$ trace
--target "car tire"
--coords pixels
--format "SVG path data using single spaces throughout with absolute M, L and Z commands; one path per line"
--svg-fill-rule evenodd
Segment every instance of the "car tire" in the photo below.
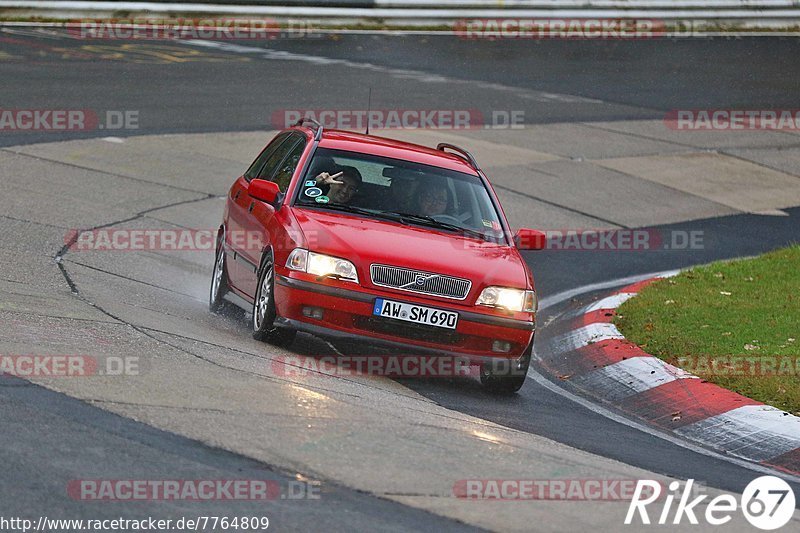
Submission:
M 285 347 L 291 345 L 296 336 L 296 329 L 274 327 L 274 322 L 277 316 L 274 295 L 274 262 L 270 253 L 264 257 L 259 274 L 257 287 L 252 312 L 253 338 L 258 340 Z
M 494 361 L 485 363 L 481 365 L 480 374 L 480 380 L 485 389 L 489 392 L 494 394 L 505 395 L 514 394 L 521 388 L 524 383 L 530 363 L 532 355 L 533 341 L 532 341 L 519 359 L 515 361 L 506 359 L 501 361 Z
M 220 237 L 218 241 L 209 295 L 209 307 L 210 311 L 217 314 L 221 314 L 231 306 L 224 298 L 225 294 L 229 291 L 227 267 L 226 257 L 224 247 L 224 238 Z

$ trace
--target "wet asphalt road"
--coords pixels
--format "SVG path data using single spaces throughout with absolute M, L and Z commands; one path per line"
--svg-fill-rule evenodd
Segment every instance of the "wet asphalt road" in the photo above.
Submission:
M 800 89 L 800 40 L 784 38 L 697 39 L 621 41 L 465 41 L 453 37 L 352 35 L 228 43 L 246 49 L 235 53 L 184 42 L 142 41 L 92 41 L 62 38 L 58 32 L 46 38 L 26 30 L 5 30 L 0 36 L 3 107 L 11 108 L 53 108 L 138 111 L 139 130 L 113 131 L 113 135 L 270 129 L 274 112 L 286 109 L 366 109 L 368 90 L 372 88 L 372 109 L 462 109 L 523 111 L 525 123 L 661 118 L 670 109 L 737 107 L 793 107 Z M 58 134 L 27 132 L 0 135 L 0 146 L 58 139 Z M 103 131 L 92 131 L 87 136 L 108 135 Z M 259 50 L 266 50 L 271 55 L 262 59 Z M 63 138 L 80 137 L 73 132 Z
M 136 110 L 140 117 L 138 130 L 114 131 L 113 135 L 270 129 L 273 112 L 289 107 L 365 109 L 366 88 L 373 87 L 373 107 L 522 109 L 528 123 L 655 118 L 676 107 L 796 107 L 800 78 L 800 41 L 776 38 L 617 42 L 543 42 L 473 43 L 450 38 L 351 36 L 270 43 L 269 48 L 302 55 L 302 61 L 261 60 L 256 52 L 240 54 L 177 43 L 147 43 L 129 48 L 21 33 L 0 32 L 0 50 L 13 57 L 0 61 L 3 107 L 114 110 Z M 3 448 L 14 452 L 15 466 L 6 471 L 1 489 L 5 513 L 46 514 L 55 493 L 63 490 L 62 478 L 73 471 L 86 472 L 91 461 L 97 477 L 103 477 L 103 462 L 157 465 L 167 453 L 191 473 L 207 469 L 208 477 L 253 476 L 264 466 L 109 414 L 63 396 L 13 380 L 0 381 L 0 421 L 18 431 L 2 433 Z M 491 401 L 472 381 L 452 384 L 416 382 L 404 384 L 445 406 L 654 471 L 682 478 L 694 477 L 724 490 L 740 490 L 753 475 L 749 471 L 687 451 L 608 420 L 575 404 L 565 417 L 563 399 L 529 380 L 517 397 Z M 750 255 L 800 240 L 799 208 L 784 217 L 741 215 L 685 223 L 661 229 L 703 230 L 706 244 L 702 251 L 594 254 L 591 263 L 581 259 L 584 252 L 542 252 L 527 254 L 542 294 L 552 294 L 581 285 L 637 274 L 687 266 L 716 259 Z M 459 528 L 460 524 L 335 486 L 315 510 L 296 514 L 288 502 L 269 509 L 288 529 L 305 527 L 309 520 L 322 521 L 331 529 L 378 527 L 385 529 Z M 78 134 L 21 133 L 0 135 L 0 146 L 108 135 L 108 130 Z M 88 445 L 104 450 L 97 460 L 80 454 Z M 319 56 L 351 62 L 356 67 L 313 61 Z M 165 505 L 148 514 L 179 513 L 184 510 Z M 63 515 L 85 512 L 85 507 L 64 507 Z M 268 473 L 276 479 L 290 480 L 290 472 Z M 49 465 L 55 456 L 62 470 L 57 476 Z M 577 102 L 558 95 L 586 98 Z M 256 48 L 264 45 L 250 42 L 241 45 Z M 432 82 L 426 75 L 446 77 Z M 452 79 L 485 83 L 453 83 Z

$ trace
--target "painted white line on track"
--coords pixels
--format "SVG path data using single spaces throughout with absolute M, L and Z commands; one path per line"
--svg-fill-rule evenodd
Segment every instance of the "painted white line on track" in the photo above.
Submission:
M 571 310 L 559 315 L 563 319 L 574 319 L 595 311 L 606 310 L 613 310 L 638 293 L 624 292 L 626 293 L 621 293 L 613 294 L 579 309 Z
M 554 102 L 577 103 L 607 105 L 605 101 L 573 95 L 552 93 L 474 80 L 465 80 L 417 70 L 393 68 L 366 62 L 360 62 L 349 60 L 297 53 L 253 46 L 247 46 L 231 43 L 196 39 L 179 41 L 183 44 L 242 54 L 258 54 L 269 60 L 299 61 L 326 66 L 340 66 L 371 71 L 402 79 L 410 79 L 427 83 L 452 84 L 456 83 L 471 85 L 485 90 L 511 93 L 517 97 L 542 102 Z
M 549 341 L 547 347 L 547 351 L 558 353 L 567 352 L 581 348 L 590 344 L 613 339 L 623 339 L 624 337 L 614 325 L 610 323 L 593 323 L 570 331 L 566 333 L 559 335 Z
M 611 295 L 591 304 L 582 310 L 581 314 L 585 314 L 591 312 L 603 309 L 615 309 L 620 306 L 626 301 L 639 293 L 628 292 L 624 292 Z
M 695 453 L 732 464 L 761 474 L 777 476 L 792 482 L 800 483 L 800 476 L 796 476 L 738 458 L 724 455 L 686 441 L 680 438 L 658 430 L 630 419 L 614 412 L 589 400 L 572 393 L 552 382 L 543 375 L 530 368 L 527 375 L 537 383 L 552 392 L 614 422 L 627 426 Z
M 630 276 L 607 281 L 590 284 L 560 292 L 554 295 L 543 298 L 540 302 L 539 311 L 553 306 L 580 295 L 596 291 L 630 284 L 634 283 L 655 277 L 671 277 L 680 273 L 681 269 L 677 269 Z
M 795 483 L 800 483 L 800 476 L 794 475 L 755 463 L 749 460 L 729 455 L 725 455 L 696 444 L 686 441 L 681 438 L 659 430 L 621 415 L 601 405 L 567 390 L 562 386 L 551 381 L 532 367 L 530 367 L 527 376 L 538 384 L 546 389 L 603 417 L 695 453 L 735 465 L 760 474 L 776 476 Z M 655 277 L 671 277 L 679 274 L 680 270 L 663 271 L 614 279 L 609 281 L 590 284 L 558 293 L 544 300 L 540 309 L 548 307 L 587 293 L 634 283 Z

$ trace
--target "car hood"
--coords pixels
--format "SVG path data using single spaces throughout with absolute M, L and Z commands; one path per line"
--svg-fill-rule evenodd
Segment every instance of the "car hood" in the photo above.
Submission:
M 519 253 L 512 247 L 465 237 L 455 233 L 343 213 L 311 209 L 295 208 L 295 216 L 307 241 L 310 250 L 347 259 L 353 262 L 357 268 L 362 285 L 370 284 L 369 266 L 374 263 L 411 268 L 418 270 L 470 279 L 473 283 L 470 300 L 474 299 L 484 286 L 495 285 L 522 288 L 529 287 L 527 270 Z

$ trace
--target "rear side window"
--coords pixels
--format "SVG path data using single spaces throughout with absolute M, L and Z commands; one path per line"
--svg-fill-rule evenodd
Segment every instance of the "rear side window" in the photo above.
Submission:
M 279 135 L 272 140 L 264 149 L 261 153 L 251 165 L 245 173 L 244 177 L 248 182 L 253 179 L 259 176 L 261 171 L 264 166 L 266 161 L 279 149 L 284 142 L 288 140 L 291 135 L 292 134 L 287 132 Z

